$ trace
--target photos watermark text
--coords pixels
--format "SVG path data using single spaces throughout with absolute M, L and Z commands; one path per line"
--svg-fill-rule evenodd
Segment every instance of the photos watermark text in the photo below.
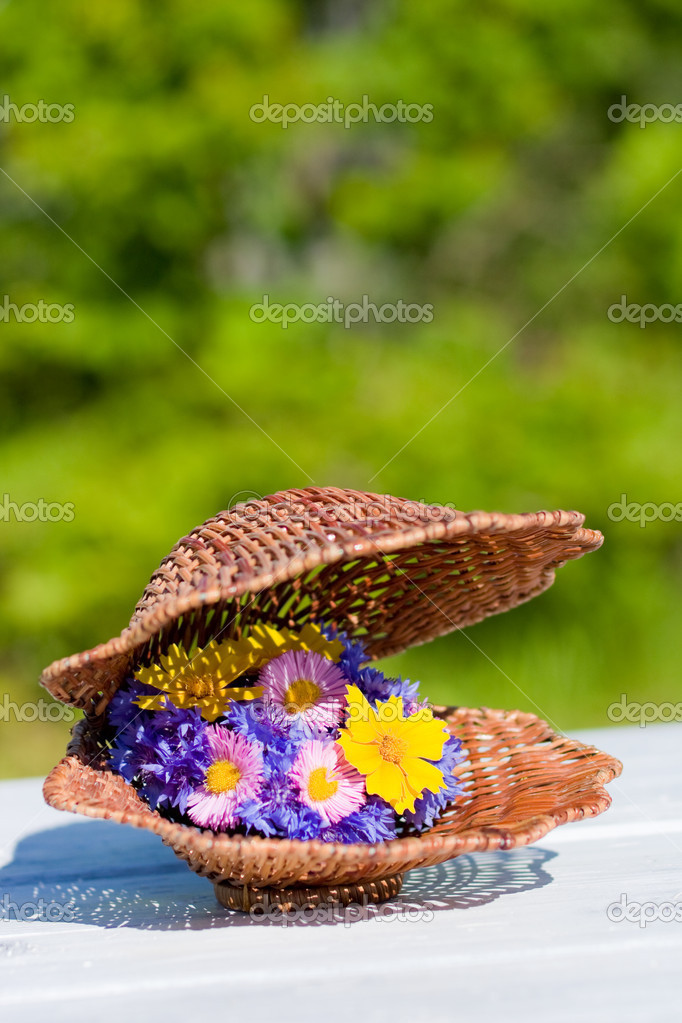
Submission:
M 628 303 L 627 296 L 623 294 L 619 302 L 612 304 L 607 311 L 607 315 L 610 321 L 617 324 L 624 322 L 638 323 L 641 329 L 659 320 L 662 324 L 676 323 L 682 323 L 682 304 L 673 305 L 669 303 L 658 305 L 647 303 L 643 305 L 636 303 Z
M 41 498 L 36 502 L 28 501 L 21 504 L 11 499 L 9 493 L 4 493 L 0 502 L 0 523 L 7 523 L 13 520 L 19 523 L 31 523 L 35 522 L 48 523 L 64 522 L 69 523 L 74 520 L 75 515 L 73 502 L 49 502 Z
M 433 306 L 429 304 L 406 303 L 402 299 L 395 303 L 386 303 L 379 305 L 369 300 L 369 296 L 363 294 L 361 302 L 344 303 L 340 300 L 330 296 L 323 303 L 286 303 L 271 303 L 270 296 L 266 294 L 261 302 L 253 305 L 249 312 L 250 319 L 255 323 L 263 323 L 267 321 L 280 324 L 282 329 L 288 329 L 289 325 L 296 322 L 310 323 L 340 323 L 347 329 L 358 323 L 376 322 L 385 324 L 398 323 L 431 323 L 433 319 Z
M 0 723 L 13 720 L 20 723 L 45 722 L 54 723 L 64 721 L 69 723 L 74 721 L 76 717 L 76 712 L 74 708 L 61 703 L 51 701 L 41 698 L 36 701 L 28 701 L 20 704 L 12 700 L 9 693 L 3 693 L 0 699 Z
M 61 103 L 48 102 L 41 98 L 35 102 L 28 102 L 20 105 L 12 101 L 9 95 L 5 94 L 0 102 L 0 123 L 9 123 L 13 120 L 17 123 L 48 123 L 53 124 L 61 122 L 67 124 L 73 122 L 75 116 L 73 103 L 59 104 Z
M 628 500 L 627 494 L 622 494 L 620 500 L 611 504 L 607 510 L 608 518 L 614 522 L 628 521 L 633 523 L 638 522 L 641 529 L 653 521 L 659 520 L 665 523 L 676 522 L 682 522 L 682 503 L 663 502 L 659 503 L 647 502 L 643 504 Z
M 614 123 L 621 123 L 625 121 L 636 124 L 642 129 L 651 123 L 658 121 L 665 124 L 674 123 L 682 123 L 682 103 L 677 104 L 667 103 L 660 104 L 648 103 L 642 104 L 628 103 L 626 95 L 622 95 L 620 101 L 611 105 L 608 109 L 607 116 Z
M 13 320 L 18 323 L 64 323 L 69 324 L 73 322 L 75 317 L 73 304 L 46 303 L 42 298 L 38 303 L 26 303 L 20 306 L 11 300 L 9 295 L 5 294 L 0 307 L 0 323 L 9 323 Z
M 682 903 L 676 895 L 673 900 L 658 903 L 651 901 L 641 903 L 634 900 L 629 901 L 626 894 L 622 893 L 618 901 L 610 904 L 607 909 L 607 918 L 614 923 L 620 923 L 624 921 L 635 923 L 643 929 L 654 921 L 682 923 Z
M 628 700 L 627 694 L 622 693 L 619 701 L 614 702 L 607 708 L 607 716 L 613 723 L 620 723 L 624 722 L 636 724 L 643 728 L 648 724 L 655 722 L 682 722 L 682 702 L 675 703 L 669 702 L 647 702 L 643 703 Z
M 12 920 L 22 922 L 32 921 L 59 922 L 63 921 L 70 922 L 75 919 L 76 911 L 75 902 L 71 901 L 63 903 L 52 901 L 47 901 L 41 898 L 35 901 L 18 902 L 11 899 L 8 893 L 4 893 L 0 899 L 0 922 Z
M 386 103 L 378 105 L 370 100 L 368 95 L 363 94 L 361 102 L 346 103 L 333 97 L 327 97 L 326 101 L 319 103 L 273 103 L 267 93 L 261 102 L 252 105 L 249 112 L 250 119 L 259 124 L 267 121 L 280 125 L 284 129 L 299 121 L 306 124 L 317 123 L 331 123 L 342 124 L 345 129 L 362 122 L 389 123 L 397 122 L 412 124 L 420 122 L 429 123 L 433 120 L 433 104 L 407 103 L 401 99 L 394 103 Z
M 363 920 L 376 920 L 380 922 L 417 923 L 430 923 L 434 918 L 434 909 L 427 903 L 411 903 L 404 899 L 398 898 L 381 904 L 357 902 L 345 906 L 334 903 L 303 907 L 294 906 L 284 909 L 276 906 L 256 905 L 249 910 L 249 916 L 254 921 L 286 927 L 288 926 L 329 923 L 342 924 L 345 928 Z

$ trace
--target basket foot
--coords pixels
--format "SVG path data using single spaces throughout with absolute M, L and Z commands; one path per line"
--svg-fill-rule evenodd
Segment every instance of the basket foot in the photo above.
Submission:
M 263 914 L 271 909 L 284 913 L 323 906 L 343 906 L 354 905 L 365 906 L 372 903 L 380 903 L 396 896 L 402 890 L 403 874 L 397 874 L 380 880 L 325 887 L 313 887 L 297 886 L 288 888 L 237 886 L 227 882 L 213 882 L 218 902 L 226 908 L 246 912 L 255 911 Z

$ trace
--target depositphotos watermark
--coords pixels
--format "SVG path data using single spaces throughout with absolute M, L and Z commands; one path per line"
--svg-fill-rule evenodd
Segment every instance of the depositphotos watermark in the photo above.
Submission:
M 257 922 L 285 927 L 300 924 L 310 924 L 335 923 L 348 927 L 363 920 L 377 920 L 381 922 L 393 922 L 406 923 L 431 922 L 434 918 L 434 910 L 426 903 L 411 903 L 406 900 L 398 898 L 381 904 L 370 903 L 352 903 L 346 906 L 330 903 L 317 906 L 283 908 L 260 905 L 252 906 L 249 912 L 250 918 Z
M 608 308 L 607 315 L 611 322 L 618 324 L 623 322 L 638 323 L 641 329 L 654 322 L 659 321 L 664 324 L 675 323 L 682 323 L 682 304 L 673 305 L 669 303 L 658 305 L 647 303 L 643 305 L 636 303 L 628 303 L 627 296 L 623 294 L 619 302 L 613 304 Z
M 610 521 L 619 522 L 625 520 L 633 523 L 638 522 L 641 528 L 656 520 L 668 523 L 673 521 L 682 522 L 682 502 L 675 504 L 671 502 L 664 502 L 660 503 L 648 502 L 641 504 L 637 502 L 629 502 L 626 494 L 622 494 L 620 500 L 611 504 L 606 511 Z
M 36 701 L 30 701 L 19 704 L 10 699 L 9 693 L 3 693 L 0 702 L 0 722 L 8 722 L 12 720 L 23 723 L 40 721 L 54 723 L 63 721 L 72 722 L 76 719 L 75 708 L 59 703 L 40 698 Z
M 395 303 L 385 303 L 381 305 L 369 301 L 369 296 L 363 294 L 361 302 L 345 303 L 330 296 L 322 304 L 271 303 L 270 296 L 265 294 L 262 302 L 252 305 L 249 312 L 250 319 L 256 323 L 272 322 L 279 323 L 284 330 L 291 324 L 299 321 L 305 323 L 341 323 L 347 329 L 355 324 L 372 320 L 377 323 L 430 323 L 433 319 L 433 306 L 429 304 L 405 303 L 402 299 Z
M 378 105 L 370 101 L 368 95 L 364 94 L 361 102 L 346 103 L 333 97 L 327 97 L 326 101 L 317 104 L 313 103 L 298 104 L 294 103 L 272 103 L 267 93 L 261 102 L 251 106 L 249 113 L 250 119 L 259 124 L 268 121 L 279 124 L 285 130 L 289 125 L 299 121 L 306 123 L 341 123 L 346 130 L 355 124 L 372 120 L 378 123 L 390 123 L 397 122 L 414 124 L 418 122 L 429 123 L 433 120 L 433 104 L 405 103 L 402 99 L 396 102 Z
M 19 123 L 71 123 L 74 119 L 74 103 L 63 104 L 46 102 L 44 99 L 19 105 L 11 100 L 10 96 L 5 94 L 0 104 L 0 123 L 8 123 L 13 120 Z
M 634 900 L 629 902 L 626 893 L 621 893 L 619 901 L 610 904 L 607 909 L 607 917 L 611 922 L 618 923 L 625 921 L 636 924 L 643 929 L 653 921 L 682 923 L 682 903 L 679 892 L 672 900 L 658 903 L 651 901 L 641 903 Z
M 0 523 L 14 521 L 21 523 L 30 523 L 38 521 L 44 523 L 55 523 L 61 521 L 69 523 L 74 520 L 75 515 L 73 502 L 62 503 L 58 502 L 47 502 L 42 498 L 35 502 L 25 502 L 20 505 L 15 501 L 11 500 L 9 493 L 4 493 L 0 502 Z
M 0 899 L 0 922 L 4 920 L 13 920 L 22 922 L 38 920 L 48 922 L 72 921 L 76 914 L 76 905 L 73 900 L 63 903 L 52 901 L 48 902 L 41 898 L 36 901 L 17 902 L 11 899 L 9 893 L 4 893 Z
M 9 323 L 13 319 L 18 323 L 56 323 L 63 322 L 69 324 L 73 322 L 75 317 L 73 304 L 46 303 L 42 299 L 37 303 L 26 303 L 20 306 L 10 300 L 10 296 L 4 295 L 0 311 L 0 323 Z
M 324 709 L 313 701 L 306 700 L 306 688 L 302 686 L 300 699 L 280 704 L 268 698 L 241 701 L 240 714 L 255 724 L 272 723 L 273 719 L 285 721 L 289 715 L 307 714 L 307 723 L 324 728 L 327 720 Z M 385 702 L 375 709 L 371 706 L 370 711 L 382 724 L 403 720 L 403 707 L 399 700 L 398 704 Z M 367 707 L 359 702 L 350 702 L 347 711 L 347 724 L 368 721 Z M 410 716 L 410 721 L 433 721 L 433 710 L 427 706 L 418 707 Z M 262 687 L 256 687 L 252 695 L 262 694 Z
M 658 703 L 650 702 L 641 703 L 628 700 L 627 695 L 622 693 L 620 700 L 611 704 L 607 710 L 607 716 L 614 723 L 628 722 L 637 724 L 642 728 L 653 722 L 682 722 L 682 703 L 662 702 Z
M 457 517 L 457 509 L 452 502 L 441 504 L 430 504 L 423 500 L 402 500 L 389 495 L 358 494 L 346 496 L 341 493 L 338 500 L 321 497 L 310 500 L 300 500 L 295 494 L 287 493 L 265 497 L 252 491 L 242 491 L 232 496 L 228 506 L 229 512 L 238 516 L 239 520 L 265 525 L 286 525 L 288 529 L 297 526 L 326 531 L 330 540 L 337 533 L 343 533 L 345 523 L 385 523 L 389 525 L 398 521 L 426 525 L 433 522 L 450 521 Z
M 651 103 L 640 104 L 628 103 L 626 95 L 622 95 L 621 100 L 608 108 L 607 117 L 614 123 L 621 123 L 625 121 L 639 125 L 642 130 L 648 124 L 657 121 L 664 123 L 682 123 L 682 104 L 675 105 L 668 103 L 658 105 Z

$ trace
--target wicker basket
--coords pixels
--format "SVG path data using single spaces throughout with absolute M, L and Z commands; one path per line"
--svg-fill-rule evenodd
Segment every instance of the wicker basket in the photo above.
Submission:
M 53 696 L 85 711 L 64 758 L 45 780 L 44 793 L 49 805 L 89 816 L 115 820 L 154 831 L 195 871 L 213 881 L 221 904 L 246 911 L 254 905 L 307 906 L 332 901 L 344 903 L 382 900 L 398 893 L 404 872 L 474 851 L 511 848 L 537 840 L 557 825 L 604 812 L 611 800 L 602 786 L 620 773 L 621 764 L 609 755 L 557 734 L 532 714 L 481 709 L 436 709 L 463 743 L 468 759 L 458 770 L 466 792 L 428 832 L 404 834 L 390 843 L 350 845 L 218 835 L 167 820 L 145 804 L 132 786 L 108 769 L 100 736 L 105 706 L 132 667 L 155 659 L 173 642 L 187 644 L 237 636 L 258 620 L 296 629 L 307 621 L 331 621 L 354 637 L 362 637 L 372 659 L 391 654 L 514 607 L 550 587 L 557 567 L 602 545 L 600 533 L 583 528 L 583 515 L 562 511 L 515 515 L 464 513 L 446 507 L 333 488 L 288 491 L 222 512 L 181 540 L 155 572 L 127 628 L 119 636 L 91 650 L 56 662 L 44 671 L 41 680 Z

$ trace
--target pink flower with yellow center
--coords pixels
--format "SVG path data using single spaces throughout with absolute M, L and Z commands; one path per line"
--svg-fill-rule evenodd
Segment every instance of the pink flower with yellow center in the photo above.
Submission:
M 263 760 L 260 746 L 241 735 L 219 725 L 209 725 L 206 730 L 210 753 L 210 760 L 202 786 L 189 797 L 187 807 L 188 815 L 195 824 L 217 831 L 236 826 L 239 822 L 239 808 L 245 801 L 255 798 L 260 788 L 263 774 Z
M 296 758 L 290 773 L 291 780 L 298 791 L 300 800 L 317 812 L 328 825 L 335 824 L 362 806 L 366 801 L 365 784 L 363 778 L 346 760 L 340 748 L 335 744 L 312 740 L 303 746 Z
M 282 721 L 303 724 L 310 734 L 327 727 L 334 727 L 340 723 L 346 704 L 347 681 L 341 669 L 326 657 L 311 651 L 289 651 L 274 659 L 260 671 L 258 681 L 263 691 L 263 701 Z

